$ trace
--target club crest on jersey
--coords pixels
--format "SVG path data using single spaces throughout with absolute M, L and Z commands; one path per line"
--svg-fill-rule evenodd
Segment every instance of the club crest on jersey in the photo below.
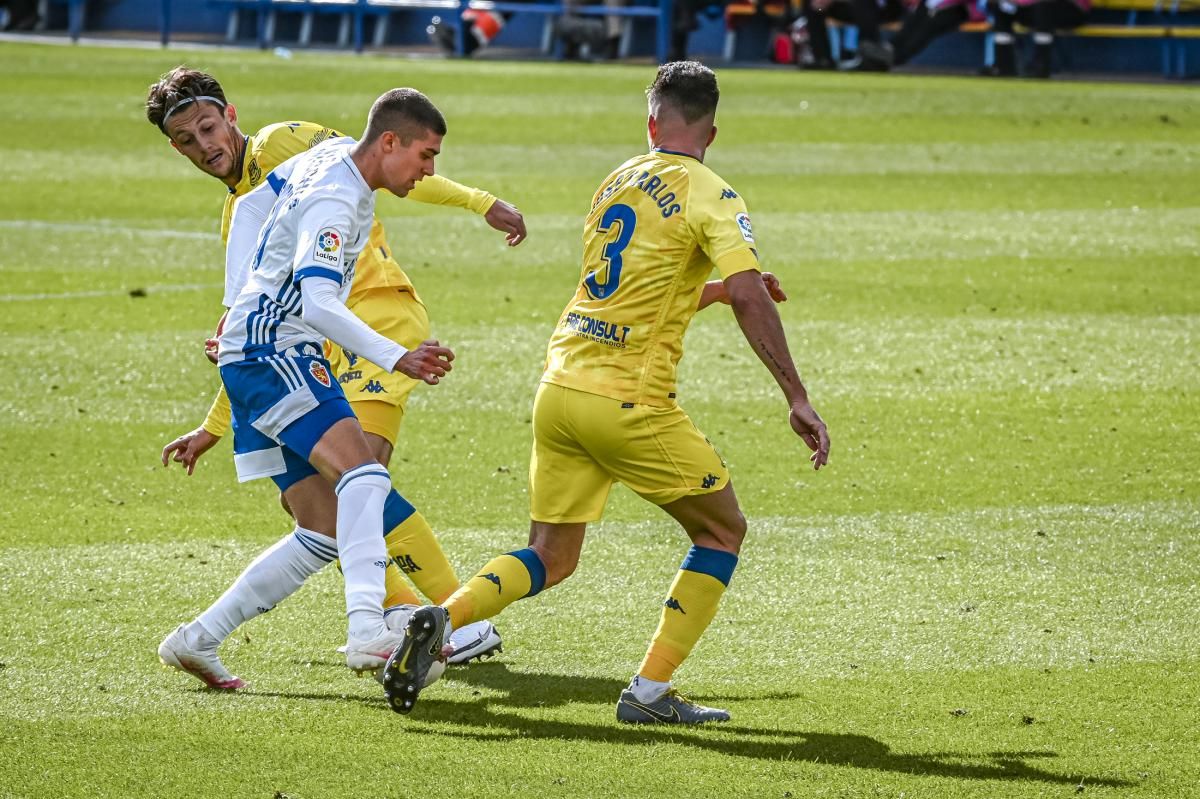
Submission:
M 342 239 L 337 230 L 330 228 L 324 228 L 317 234 L 314 250 L 314 258 L 321 262 L 336 265 L 340 263 L 342 254 Z
M 327 388 L 331 387 L 331 381 L 329 373 L 324 365 L 316 361 L 310 361 L 308 368 L 311 376 L 318 382 Z
M 744 239 L 750 243 L 755 243 L 749 216 L 745 213 L 738 213 L 735 219 L 737 224 Z

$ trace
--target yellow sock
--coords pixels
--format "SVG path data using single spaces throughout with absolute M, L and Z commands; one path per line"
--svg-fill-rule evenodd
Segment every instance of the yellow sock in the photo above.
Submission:
M 662 610 L 660 622 L 637 674 L 643 677 L 660 682 L 669 682 L 674 672 L 689 654 L 715 615 L 721 598 L 728 584 L 738 557 L 725 551 L 693 546 L 684 561 L 672 584 Z
M 453 594 L 444 606 L 449 612 L 452 626 L 458 628 L 470 623 L 494 616 L 510 604 L 525 597 L 534 595 L 541 591 L 545 582 L 545 568 L 540 559 L 532 549 L 528 548 L 496 557 L 490 561 L 473 577 Z
M 397 605 L 418 605 L 423 604 L 421 600 L 409 585 L 398 566 L 393 562 L 389 562 L 385 574 L 385 589 L 386 593 L 384 603 L 385 608 Z
M 444 601 L 460 586 L 459 581 L 430 526 L 422 514 L 393 490 L 385 503 L 384 518 L 385 539 L 389 558 L 428 599 L 436 604 Z

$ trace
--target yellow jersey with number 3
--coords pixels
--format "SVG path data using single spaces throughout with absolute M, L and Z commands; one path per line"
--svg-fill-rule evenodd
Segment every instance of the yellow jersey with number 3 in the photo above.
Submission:
M 577 291 L 563 313 L 550 340 L 543 382 L 613 398 L 623 402 L 669 407 L 675 404 L 676 367 L 682 355 L 684 334 L 697 308 L 703 287 L 715 266 L 723 279 L 735 273 L 759 268 L 751 224 L 744 201 L 720 177 L 694 157 L 658 150 L 627 161 L 608 176 L 596 192 L 583 232 L 583 265 Z

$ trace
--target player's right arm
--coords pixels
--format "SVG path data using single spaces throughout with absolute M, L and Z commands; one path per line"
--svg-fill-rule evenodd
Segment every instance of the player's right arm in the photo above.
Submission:
M 826 425 L 809 402 L 806 390 L 793 363 L 779 315 L 759 268 L 756 246 L 748 214 L 741 197 L 728 197 L 709 186 L 699 193 L 693 185 L 689 200 L 688 223 L 699 245 L 721 274 L 730 305 L 748 343 L 779 385 L 790 406 L 789 423 L 813 453 L 811 460 L 817 470 L 828 461 L 830 443 Z
M 325 338 L 389 371 L 399 371 L 411 377 L 435 386 L 451 368 L 453 352 L 431 340 L 410 351 L 372 329 L 347 308 L 341 297 L 341 287 L 346 278 L 345 243 L 352 228 L 353 211 L 338 201 L 326 200 L 312 203 L 304 212 L 298 228 L 300 232 L 293 261 L 293 280 L 301 294 L 303 320 Z
M 197 462 L 200 457 L 219 442 L 221 437 L 208 432 L 203 426 L 175 439 L 162 450 L 162 462 L 164 467 L 168 466 L 171 460 L 182 464 L 189 476 L 193 473 Z
M 830 443 L 826 425 L 810 403 L 806 391 L 792 360 L 781 321 L 774 303 L 758 274 L 752 271 L 742 271 L 729 276 L 724 282 L 734 314 L 748 343 L 779 385 L 790 406 L 789 421 L 793 429 L 813 452 L 811 459 L 816 470 L 828 462 Z

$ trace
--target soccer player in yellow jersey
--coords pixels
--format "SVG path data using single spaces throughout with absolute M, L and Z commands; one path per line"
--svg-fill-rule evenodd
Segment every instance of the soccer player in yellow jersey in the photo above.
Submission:
M 221 225 L 222 239 L 227 239 L 237 200 L 260 184 L 277 165 L 327 139 L 343 135 L 333 129 L 307 121 L 270 124 L 249 137 L 239 130 L 236 107 L 227 101 L 221 84 L 210 74 L 180 66 L 149 87 L 146 115 L 198 169 L 222 181 L 228 188 Z M 372 328 L 411 351 L 430 337 L 429 318 L 413 284 L 395 259 L 379 219 L 374 221 L 367 244 L 357 262 L 348 307 Z M 460 586 L 458 579 L 424 516 L 394 490 L 385 505 L 385 529 L 389 558 L 385 607 L 421 603 L 401 575 L 403 571 L 430 601 L 443 601 Z M 386 467 L 395 444 L 409 394 L 419 382 L 398 371 L 390 373 L 328 342 L 328 359 L 366 435 L 375 458 Z M 266 568 L 256 563 L 242 576 L 259 585 L 257 592 L 230 591 L 196 621 L 208 635 L 198 629 L 177 631 L 166 641 L 186 670 L 216 687 L 236 687 L 241 681 L 229 674 L 216 658 L 214 640 L 219 644 L 233 629 L 274 604 L 265 585 L 280 595 L 291 582 L 280 575 L 269 578 L 249 572 Z M 512 206 L 479 189 L 470 189 L 433 173 L 419 180 L 407 196 L 422 202 L 465 208 L 480 214 L 515 247 L 526 235 L 523 216 Z M 230 406 L 222 388 L 202 426 L 168 444 L 163 453 L 164 465 L 172 458 L 192 473 L 197 460 L 229 430 Z M 330 486 L 323 501 L 306 502 L 302 512 L 305 538 L 302 546 L 325 553 L 329 550 L 321 535 L 334 536 L 336 502 Z M 457 663 L 499 650 L 500 637 L 489 623 L 457 635 Z M 303 474 L 290 477 L 292 484 L 306 478 Z M 282 493 L 291 486 L 278 485 Z
M 623 163 L 600 184 L 584 226 L 583 264 L 578 285 L 550 340 L 544 374 L 534 401 L 530 489 L 532 522 L 528 548 L 496 557 L 442 605 L 420 608 L 410 619 L 407 636 L 385 666 L 383 680 L 390 705 L 401 714 L 411 711 L 431 664 L 440 657 L 442 631 L 493 616 L 509 604 L 563 581 L 577 566 L 587 523 L 600 519 L 611 485 L 619 481 L 678 520 L 692 543 L 666 596 L 658 628 L 642 663 L 617 705 L 617 719 L 634 723 L 693 723 L 728 720 L 729 713 L 687 701 L 672 689 L 671 678 L 709 624 L 730 581 L 747 527 L 723 460 L 676 402 L 675 380 L 685 330 L 697 309 L 716 300 L 729 301 L 747 341 L 781 388 L 789 407 L 789 424 L 811 451 L 815 469 L 827 464 L 830 445 L 826 426 L 812 406 L 791 358 L 766 275 L 761 274 L 752 228 L 742 197 L 702 162 L 716 132 L 714 121 L 719 94 L 715 73 L 696 62 L 675 62 L 662 66 L 648 91 L 650 152 Z M 705 283 L 714 267 L 724 282 Z

